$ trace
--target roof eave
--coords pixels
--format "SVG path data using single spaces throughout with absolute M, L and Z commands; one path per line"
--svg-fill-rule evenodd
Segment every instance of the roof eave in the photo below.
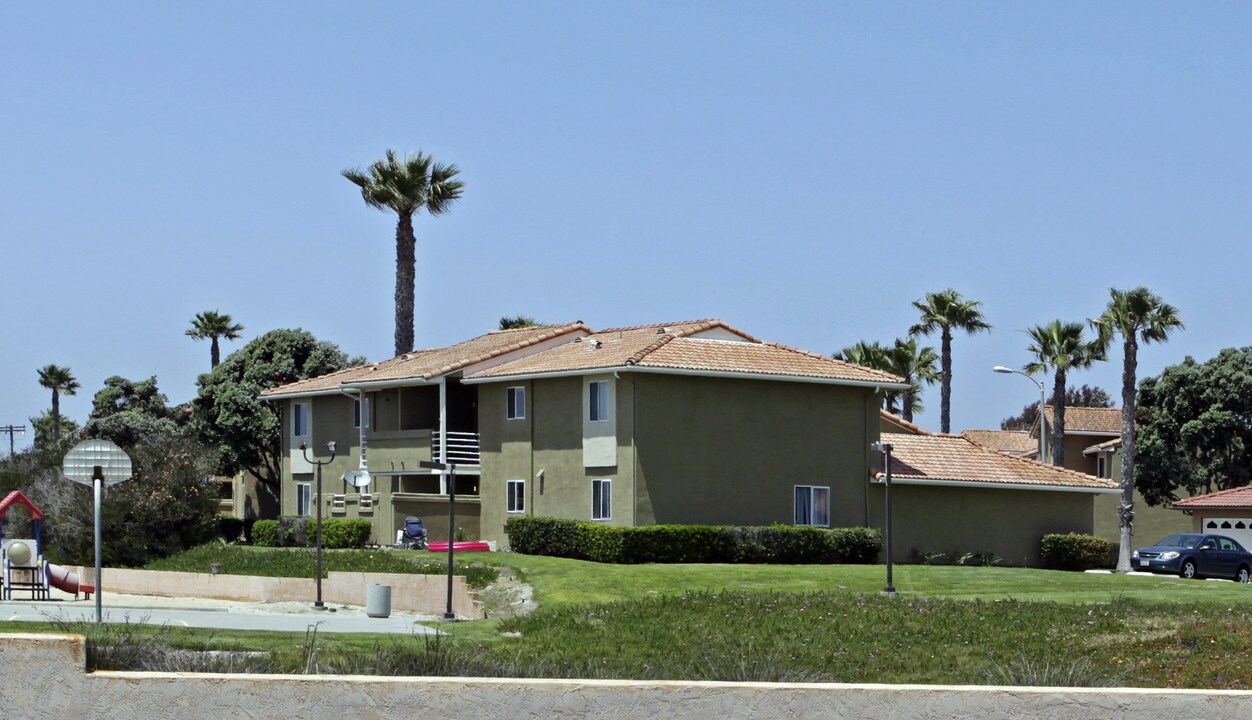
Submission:
M 1062 492 L 1074 492 L 1094 494 L 1117 494 L 1122 491 L 1118 488 L 1102 488 L 1096 487 L 1042 484 L 1022 483 L 1009 483 L 989 481 L 978 481 L 953 479 L 910 478 L 893 476 L 892 484 L 950 487 L 961 487 L 991 489 L 1020 490 L 1032 490 Z M 885 479 L 880 471 L 870 481 L 875 484 L 885 485 Z
M 867 381 L 809 376 L 708 370 L 698 370 L 636 365 L 611 365 L 601 367 L 562 371 L 539 372 L 489 376 L 481 378 L 467 378 L 462 381 L 469 384 L 578 376 L 611 372 L 636 372 L 703 377 L 776 381 L 872 388 L 879 389 L 906 389 L 908 384 L 882 381 Z

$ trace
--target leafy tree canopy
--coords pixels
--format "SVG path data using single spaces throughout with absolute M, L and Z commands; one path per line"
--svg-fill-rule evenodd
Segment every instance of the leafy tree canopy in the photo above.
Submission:
M 1167 367 L 1159 377 L 1144 379 L 1140 385 L 1136 418 L 1139 429 L 1136 439 L 1137 469 L 1135 484 L 1150 504 L 1157 505 L 1178 497 L 1177 490 L 1181 488 L 1194 495 L 1248 485 L 1252 480 L 1252 347 L 1225 349 L 1208 362 L 1199 363 L 1189 356 L 1181 364 Z
M 1067 387 L 1064 396 L 1064 404 L 1068 407 L 1085 407 L 1108 408 L 1114 406 L 1113 400 L 1107 391 L 1097 386 L 1093 387 L 1085 384 L 1078 388 L 1071 386 Z M 1002 430 L 1028 430 L 1032 428 L 1037 418 L 1038 412 L 1038 403 L 1034 402 L 1024 406 L 1020 414 L 1002 420 L 1000 424 Z M 1055 391 L 1046 399 L 1046 404 L 1051 405 L 1055 403 Z
M 319 340 L 306 331 L 299 329 L 278 329 L 260 336 L 229 356 L 210 372 L 198 377 L 199 394 L 193 402 L 189 425 L 192 433 L 204 443 L 219 450 L 217 473 L 230 476 L 240 471 L 250 471 L 263 483 L 276 487 L 280 484 L 280 419 L 276 407 L 259 396 L 263 390 L 366 363 L 363 358 L 348 358 L 334 343 Z
M 66 451 L 73 445 L 69 441 L 75 438 L 80 428 L 72 419 L 62 416 L 55 419 L 51 411 L 46 411 L 37 418 L 29 418 L 33 429 L 33 443 L 35 448 L 45 451 L 53 451 L 63 443 Z M 59 420 L 59 433 L 54 434 L 53 430 L 54 424 Z

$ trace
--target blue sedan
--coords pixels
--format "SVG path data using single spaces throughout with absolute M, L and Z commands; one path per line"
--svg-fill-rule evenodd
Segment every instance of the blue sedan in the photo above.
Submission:
M 1252 573 L 1252 555 L 1233 539 L 1219 535 L 1187 533 L 1170 535 L 1153 546 L 1138 549 L 1132 554 L 1131 563 L 1135 570 L 1175 574 L 1188 579 L 1205 576 L 1231 578 L 1247 584 Z

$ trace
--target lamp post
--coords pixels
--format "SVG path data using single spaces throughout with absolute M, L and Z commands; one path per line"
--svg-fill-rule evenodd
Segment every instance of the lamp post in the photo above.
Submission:
M 447 569 L 447 602 L 444 620 L 455 620 L 456 616 L 453 610 L 453 577 L 455 530 L 455 501 L 456 497 L 455 464 L 430 461 L 419 461 L 419 466 L 426 469 L 435 470 L 442 473 L 446 470 L 449 474 L 449 531 Z
M 1040 463 L 1051 464 L 1047 456 L 1046 427 L 1044 409 L 1046 404 L 1044 383 L 1035 379 L 1032 375 L 1000 365 L 993 367 L 993 372 L 1004 374 L 1017 374 L 1025 377 L 1038 386 L 1040 393 L 1039 412 L 1038 410 L 1040 441 Z
M 324 610 L 325 606 L 322 597 L 323 553 L 322 538 L 322 469 L 324 465 L 328 465 L 335 459 L 336 449 L 336 441 L 328 441 L 328 448 L 331 457 L 325 461 L 311 460 L 308 455 L 306 444 L 301 443 L 300 448 L 305 461 L 317 466 L 316 479 L 316 526 L 315 537 L 316 559 L 316 599 L 314 605 L 315 609 Z
M 883 592 L 890 596 L 896 596 L 896 591 L 893 584 L 893 541 L 892 518 L 892 492 L 890 459 L 893 448 L 893 444 L 877 442 L 870 445 L 873 450 L 883 454 L 884 458 L 885 482 L 885 504 L 886 522 L 885 526 L 886 548 L 886 585 Z

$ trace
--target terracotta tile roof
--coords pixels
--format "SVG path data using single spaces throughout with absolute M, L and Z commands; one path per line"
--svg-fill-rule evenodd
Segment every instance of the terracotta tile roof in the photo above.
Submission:
M 988 449 L 1020 456 L 1031 451 L 1038 451 L 1038 440 L 1032 437 L 1030 431 L 992 430 L 965 430 L 960 434 L 973 442 Z
M 889 412 L 884 409 L 880 409 L 880 420 L 899 429 L 903 432 L 915 434 L 928 435 L 933 434 L 919 426 L 905 420 L 901 417 Z
M 1077 407 L 1065 406 L 1065 428 L 1067 432 L 1087 432 L 1106 433 L 1112 435 L 1120 435 L 1122 431 L 1121 408 L 1105 408 Z M 1044 412 L 1048 422 L 1052 422 L 1053 410 L 1051 406 L 1045 406 Z
M 360 366 L 263 391 L 261 396 L 297 394 L 331 390 L 359 383 L 412 380 L 428 380 L 529 347 L 560 337 L 592 332 L 591 328 L 579 321 L 563 325 L 551 325 L 493 331 L 448 347 L 413 351 L 381 362 Z
M 916 435 L 900 433 L 884 433 L 881 441 L 893 444 L 892 465 L 893 478 L 921 480 L 985 483 L 990 486 L 1001 485 L 1036 485 L 1042 488 L 1057 487 L 1103 489 L 1117 489 L 1117 485 L 1112 481 L 1066 469 L 1047 465 L 987 449 L 960 435 Z M 882 477 L 881 467 L 875 467 L 874 477 Z
M 1101 452 L 1112 452 L 1121 445 L 1121 438 L 1119 437 L 1086 447 L 1083 451 L 1085 455 Z
M 897 384 L 903 380 L 892 375 L 775 343 L 763 342 L 717 319 L 691 322 L 650 325 L 604 330 L 545 351 L 472 374 L 470 379 L 491 379 L 525 375 L 633 368 L 683 370 L 696 372 L 735 373 L 870 383 Z
M 1252 485 L 1237 488 L 1229 489 L 1183 499 L 1172 503 L 1172 507 L 1185 509 L 1206 508 L 1252 509 Z

